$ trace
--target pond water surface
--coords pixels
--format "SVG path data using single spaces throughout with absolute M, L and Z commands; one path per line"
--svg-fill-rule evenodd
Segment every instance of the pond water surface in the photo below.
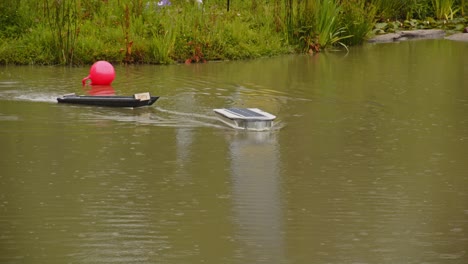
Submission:
M 89 68 L 2 66 L 0 72 L 0 263 L 393 263 L 468 263 L 468 44 L 443 40 L 426 40 L 384 44 L 371 44 L 351 49 L 349 53 L 326 53 L 313 56 L 284 56 L 259 60 L 164 66 L 115 66 L 117 76 L 112 86 L 116 94 L 125 95 L 147 91 L 162 97 L 151 107 L 132 109 L 76 106 L 57 104 L 56 97 L 69 93 L 87 94 L 90 90 L 81 88 L 81 79 L 88 74 Z M 226 107 L 256 107 L 278 116 L 274 129 L 267 132 L 248 132 L 231 129 L 216 119 L 212 109 Z

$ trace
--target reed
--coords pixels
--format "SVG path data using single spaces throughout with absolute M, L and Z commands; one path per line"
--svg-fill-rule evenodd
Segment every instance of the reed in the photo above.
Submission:
M 366 39 L 369 33 L 372 29 L 374 25 L 374 21 L 376 13 L 376 9 L 374 5 L 366 4 L 366 0 L 349 0 L 343 2 L 341 6 L 342 12 L 340 18 L 340 23 L 345 27 L 344 34 L 351 37 L 342 40 L 343 43 L 347 45 L 358 45 L 363 43 Z
M 345 31 L 345 27 L 341 26 L 339 22 L 339 15 L 341 11 L 341 7 L 337 3 L 335 0 L 320 0 L 315 2 L 315 6 L 313 10 L 313 17 L 315 18 L 314 29 L 317 33 L 316 38 L 316 43 L 319 49 L 326 48 L 339 44 L 345 48 L 348 48 L 342 41 L 343 39 L 350 38 L 350 35 L 344 35 Z
M 62 64 L 67 64 L 72 65 L 75 51 L 76 42 L 80 33 L 81 15 L 82 8 L 80 0 L 44 0 L 44 9 L 50 30 L 54 33 L 50 44 L 55 47 L 56 51 L 55 58 Z
M 376 17 L 381 21 L 390 20 L 394 20 L 405 16 L 408 8 L 412 3 L 412 1 L 406 0 L 370 0 L 370 3 L 376 7 Z
M 113 1 L 91 0 L 32 0 L 28 1 L 4 0 L 0 2 L 0 12 L 7 15 L 0 18 L 0 63 L 81 65 L 90 64 L 97 60 L 106 60 L 116 63 L 142 63 L 167 64 L 177 62 L 202 62 L 208 60 L 243 59 L 297 52 L 326 50 L 338 46 L 359 45 L 364 41 L 375 20 L 402 19 L 418 16 L 424 18 L 436 12 L 445 19 L 451 19 L 464 5 L 464 0 L 452 0 L 446 4 L 448 0 L 280 0 L 231 1 L 229 11 L 226 11 L 226 0 L 205 0 L 203 5 L 199 5 L 193 1 L 172 1 L 172 5 L 158 8 L 156 0 L 119 0 Z
M 425 20 L 433 14 L 433 12 L 430 0 L 411 0 L 407 2 L 406 1 L 404 10 L 406 10 L 406 17 L 405 17 L 407 20 L 412 19 L 418 19 Z
M 170 58 L 174 49 L 175 41 L 177 37 L 177 33 L 174 27 L 170 25 L 163 25 L 159 28 L 153 28 L 151 31 L 151 35 L 148 48 L 149 54 L 146 63 L 167 64 L 171 63 L 174 61 Z
M 132 17 L 130 13 L 130 9 L 128 4 L 125 4 L 123 9 L 124 11 L 122 23 L 122 29 L 124 34 L 125 54 L 124 63 L 129 63 L 133 62 L 132 56 L 132 52 L 133 40 L 131 40 L 130 33 L 131 27 L 130 29 L 131 23 L 131 19 Z
M 41 16 L 33 13 L 30 17 L 42 17 L 37 26 L 32 28 L 33 36 L 40 35 L 45 37 L 38 46 L 49 51 L 44 54 L 53 55 L 50 59 L 41 61 L 53 64 L 88 64 L 98 59 L 116 60 L 113 62 L 136 63 L 166 63 L 190 61 L 194 62 L 208 60 L 253 58 L 261 56 L 268 56 L 291 52 L 293 44 L 298 41 L 298 36 L 287 37 L 286 23 L 284 19 L 285 7 L 279 0 L 273 5 L 245 2 L 237 2 L 231 6 L 231 10 L 227 13 L 219 0 L 213 0 L 213 5 L 200 6 L 183 2 L 178 2 L 169 7 L 156 9 L 146 8 L 140 0 L 103 1 L 81 0 L 45 0 L 28 2 L 39 6 L 36 10 L 42 12 Z M 295 6 L 293 17 L 296 24 L 305 23 L 312 24 L 312 19 L 305 14 L 306 6 Z M 23 36 L 18 42 L 32 41 L 30 37 Z M 296 15 L 302 11 L 302 18 Z M 310 5 L 313 1 L 306 1 Z
M 181 62 L 200 62 L 207 59 L 204 56 L 204 51 L 209 42 L 210 32 L 215 25 L 209 25 L 209 20 L 207 16 L 205 16 L 204 10 L 194 5 L 186 5 L 182 7 L 184 11 L 175 15 L 173 21 L 176 33 L 175 38 L 177 41 L 177 45 L 174 45 L 174 60 Z
M 458 8 L 455 8 L 455 0 L 432 0 L 432 4 L 436 18 L 441 19 L 452 20 L 454 16 L 459 10 Z
M 9 64 L 9 63 L 11 60 L 10 55 L 11 57 L 12 52 L 8 50 L 9 44 L 10 44 L 8 40 L 6 41 L 0 42 L 0 64 Z

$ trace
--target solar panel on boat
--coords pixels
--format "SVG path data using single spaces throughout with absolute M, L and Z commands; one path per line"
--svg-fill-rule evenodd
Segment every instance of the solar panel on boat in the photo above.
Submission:
M 245 117 L 265 117 L 265 116 L 261 114 L 248 109 L 242 108 L 228 108 L 225 110 L 227 110 L 235 114 Z

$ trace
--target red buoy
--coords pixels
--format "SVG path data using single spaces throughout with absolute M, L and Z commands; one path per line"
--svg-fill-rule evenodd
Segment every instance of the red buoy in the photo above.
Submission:
M 115 72 L 114 68 L 109 62 L 105 61 L 96 61 L 92 66 L 90 70 L 90 74 L 86 77 L 82 79 L 82 84 L 85 85 L 87 80 L 90 79 L 91 81 L 91 85 L 110 85 L 115 78 Z

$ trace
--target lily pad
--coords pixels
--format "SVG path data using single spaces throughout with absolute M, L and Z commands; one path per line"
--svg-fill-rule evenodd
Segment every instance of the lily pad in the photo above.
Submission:
M 457 31 L 463 31 L 465 29 L 465 25 L 463 24 L 458 24 L 454 25 L 454 30 Z

